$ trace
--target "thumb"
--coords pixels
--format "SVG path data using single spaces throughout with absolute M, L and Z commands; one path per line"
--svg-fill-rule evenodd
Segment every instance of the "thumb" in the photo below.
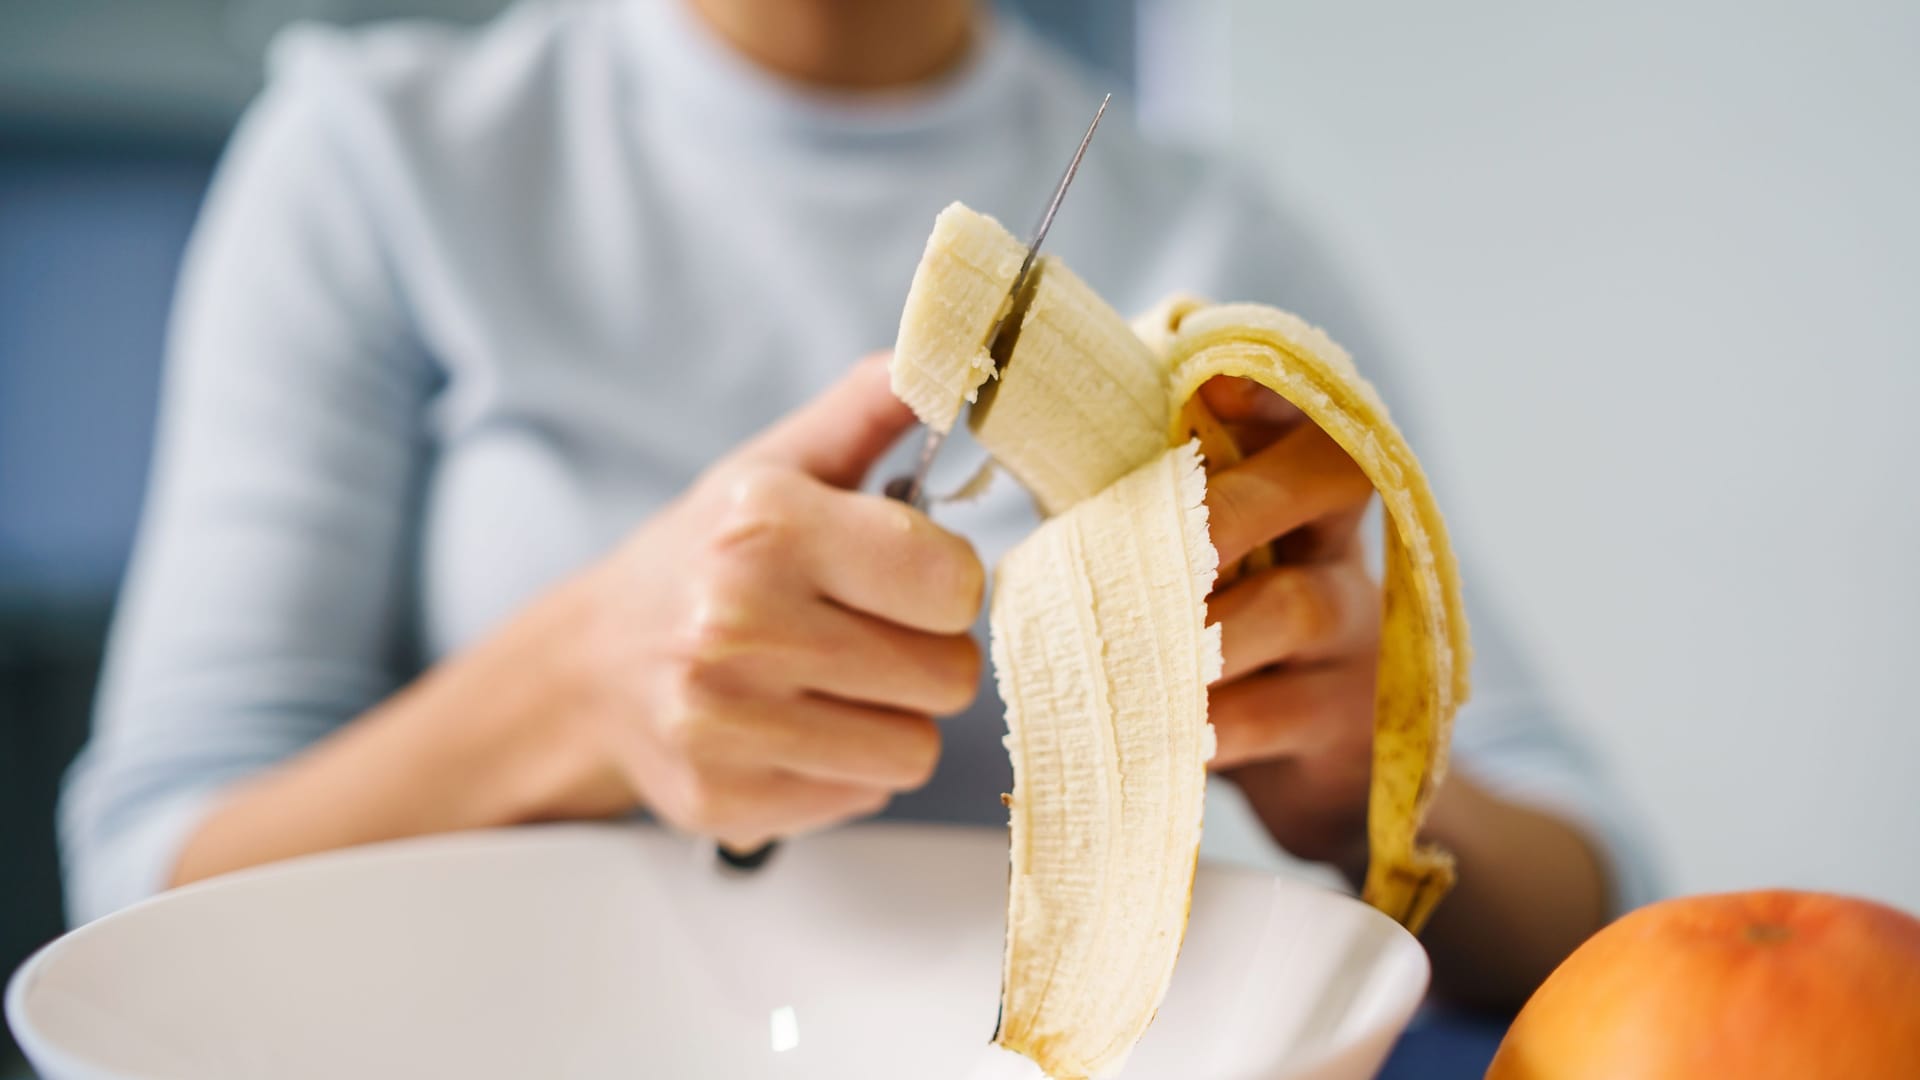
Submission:
M 870 353 L 830 387 L 747 443 L 739 452 L 741 459 L 774 462 L 794 466 L 826 483 L 843 488 L 857 488 L 873 463 L 916 421 L 912 411 L 891 392 L 888 368 L 889 352 Z

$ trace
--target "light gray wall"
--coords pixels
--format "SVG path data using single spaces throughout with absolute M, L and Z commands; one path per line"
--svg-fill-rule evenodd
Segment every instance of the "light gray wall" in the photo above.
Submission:
M 1415 382 L 1451 519 L 1591 737 L 1656 823 L 1674 885 L 1688 891 L 1784 884 L 1863 892 L 1920 910 L 1920 459 L 1920 8 L 1909 0 L 1845 3 L 1663 2 L 1557 3 L 1210 0 L 1231 22 L 1233 132 L 1348 256 Z

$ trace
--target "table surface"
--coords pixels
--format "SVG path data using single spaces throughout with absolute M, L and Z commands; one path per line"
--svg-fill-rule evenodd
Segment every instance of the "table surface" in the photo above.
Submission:
M 1394 1050 L 1379 1076 L 1379 1080 L 1481 1080 L 1508 1025 L 1505 1018 L 1461 1013 L 1429 1007 L 1417 1016 Z

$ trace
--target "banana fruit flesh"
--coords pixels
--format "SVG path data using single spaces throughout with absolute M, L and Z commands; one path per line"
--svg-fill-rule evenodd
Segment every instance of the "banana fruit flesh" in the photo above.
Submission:
M 1388 517 L 1384 623 L 1378 674 L 1366 900 L 1417 931 L 1452 880 L 1451 859 L 1415 839 L 1444 766 L 1452 714 L 1467 694 L 1468 647 L 1456 563 L 1423 472 L 1373 391 L 1338 346 L 1300 319 L 1272 308 L 1172 298 L 1130 325 L 1056 259 L 1041 259 L 1009 316 L 1018 333 L 997 377 L 985 337 L 999 318 L 1024 248 L 994 220 L 955 203 L 940 214 L 906 302 L 892 371 L 894 391 L 930 426 L 946 431 L 970 400 L 973 435 L 1051 516 L 998 566 L 990 616 L 993 664 L 1005 704 L 1016 788 L 1009 797 L 1012 867 L 1000 1026 L 994 1039 L 1062 1080 L 1116 1073 L 1164 997 L 1185 928 L 1213 735 L 1206 719 L 1207 686 L 1220 675 L 1219 629 L 1207 626 L 1205 598 L 1216 582 L 1266 566 L 1271 553 L 1257 550 L 1236 567 L 1219 568 L 1206 529 L 1204 459 L 1215 470 L 1240 460 L 1231 435 L 1195 395 L 1213 375 L 1249 377 L 1281 393 L 1343 446 L 1381 491 Z
M 1166 433 L 1171 417 L 1163 363 L 1085 283 L 1057 261 L 1044 258 L 1031 276 L 1013 356 L 1003 367 L 996 382 L 982 391 L 970 425 L 977 440 L 1032 494 L 1044 514 L 1057 514 L 1096 494 L 1168 447 Z
M 1207 533 L 1203 475 L 1195 449 L 1185 444 L 1164 452 L 1051 521 L 1005 558 L 991 611 L 993 660 L 1007 716 L 1017 784 L 1009 804 L 1013 844 L 999 1043 L 1033 1058 L 1055 1076 L 1098 1075 L 1119 1064 L 1150 1022 L 1172 973 L 1184 929 L 1200 834 L 1206 765 L 1214 750 L 1206 690 L 1220 672 L 1219 628 L 1205 625 L 1205 599 L 1214 577 L 1215 555 Z

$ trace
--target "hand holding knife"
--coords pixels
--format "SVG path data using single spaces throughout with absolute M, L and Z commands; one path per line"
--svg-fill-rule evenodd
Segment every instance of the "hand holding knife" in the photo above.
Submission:
M 1095 132 L 1111 100 L 1108 93 L 1102 100 L 1055 189 L 1036 227 L 1002 309 L 1003 313 L 990 329 L 985 342 L 997 365 L 1006 363 L 1006 351 L 998 346 L 1002 337 L 1010 329 L 1006 323 L 1014 308 L 1013 300 L 1026 288 L 1042 245 Z M 927 485 L 931 468 L 945 439 L 946 433 L 927 427 L 914 471 L 892 478 L 883 489 L 886 496 L 924 511 L 928 505 Z M 716 845 L 717 857 L 724 866 L 749 872 L 765 864 L 778 844 L 771 841 L 756 849 L 745 852 L 735 852 L 722 845 Z

